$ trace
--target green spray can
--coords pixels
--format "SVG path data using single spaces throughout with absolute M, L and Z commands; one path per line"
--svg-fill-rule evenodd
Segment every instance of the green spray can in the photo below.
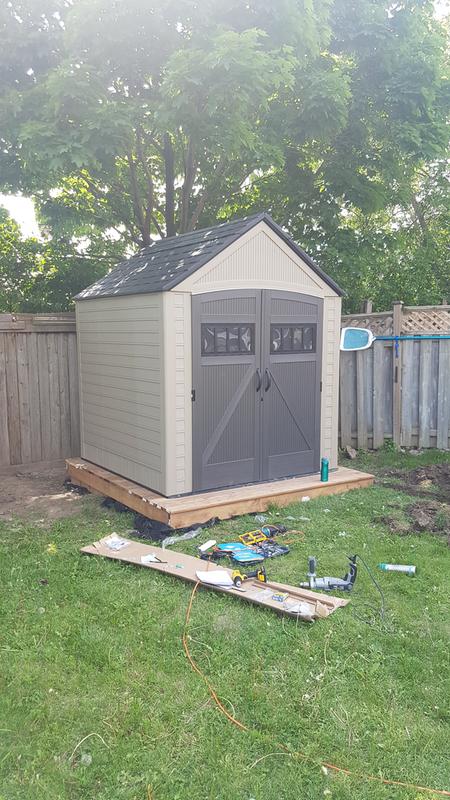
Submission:
M 328 481 L 329 471 L 329 460 L 326 458 L 322 458 L 321 461 L 321 465 L 320 478 L 322 482 L 326 482 Z
M 399 572 L 407 574 L 409 576 L 414 576 L 416 572 L 416 566 L 414 565 L 393 564 L 385 563 L 381 563 L 377 566 L 382 570 L 388 572 Z

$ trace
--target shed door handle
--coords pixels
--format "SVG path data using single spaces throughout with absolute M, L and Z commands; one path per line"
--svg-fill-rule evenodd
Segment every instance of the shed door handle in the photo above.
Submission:
M 272 381 L 271 376 L 269 369 L 266 368 L 264 373 L 265 377 L 265 385 L 264 389 L 266 393 L 269 389 Z
M 256 392 L 259 392 L 261 389 L 262 383 L 262 379 L 261 372 L 259 368 L 257 368 L 256 371 L 256 381 L 257 379 L 256 388 Z

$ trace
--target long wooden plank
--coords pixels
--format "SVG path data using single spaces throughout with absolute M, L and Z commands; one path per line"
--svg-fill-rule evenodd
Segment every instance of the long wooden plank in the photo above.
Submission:
M 0 465 L 7 465 L 11 464 L 10 457 L 9 432 L 8 425 L 8 404 L 6 374 L 6 354 L 5 349 L 6 339 L 5 335 L 0 333 L 0 423 Z
M 53 459 L 51 444 L 51 426 L 50 403 L 49 373 L 47 340 L 48 334 L 44 333 L 37 336 L 37 342 L 39 382 L 39 396 L 40 416 L 41 436 L 42 460 L 48 461 Z
M 7 413 L 9 437 L 10 456 L 11 464 L 22 464 L 19 407 L 19 397 L 17 368 L 16 333 L 10 333 L 5 335 L 6 341 L 6 375 L 7 397 Z
M 450 420 L 450 340 L 441 340 L 439 344 L 438 386 L 437 417 L 437 441 L 436 445 L 438 449 L 449 450 Z
M 323 483 L 315 476 L 310 476 L 209 492 L 175 498 L 166 498 L 139 485 L 82 459 L 73 459 L 66 460 L 67 469 L 71 480 L 84 486 L 95 492 L 111 497 L 149 518 L 164 522 L 174 528 L 184 527 L 197 523 L 203 523 L 214 517 L 226 519 L 243 514 L 264 511 L 272 504 L 283 506 L 299 500 L 304 496 L 312 498 L 322 495 L 328 495 L 371 486 L 373 482 L 373 475 L 342 467 L 331 473 L 329 482 Z
M 77 347 L 76 335 L 68 334 L 68 348 L 67 352 L 68 356 L 69 384 L 70 423 L 70 454 L 76 456 L 80 454 L 80 419 L 78 370 Z
M 414 342 L 410 341 L 406 341 L 402 343 L 403 350 L 402 377 L 402 420 L 401 443 L 407 447 L 411 447 L 412 443 L 412 423 L 413 401 L 415 392 L 417 392 L 417 386 L 415 386 L 413 366 L 414 366 Z
M 246 514 L 265 512 L 272 504 L 282 508 L 300 500 L 305 491 L 298 491 L 270 496 L 251 499 L 243 499 L 217 505 L 205 506 L 200 505 L 196 510 L 171 509 L 169 513 L 169 522 L 172 528 L 183 528 L 194 524 L 207 522 L 216 517 L 223 520 Z M 369 488 L 373 483 L 373 478 L 362 478 L 357 481 L 350 481 L 337 484 L 330 484 L 317 488 L 309 488 L 306 493 L 312 499 L 321 496 L 325 496 L 342 493 L 355 489 Z
M 41 461 L 43 457 L 42 452 L 41 421 L 40 405 L 39 386 L 39 364 L 38 347 L 37 343 L 38 339 L 38 334 L 31 333 L 26 336 L 27 342 L 28 368 L 29 391 L 31 438 L 31 459 L 33 463 Z
M 368 443 L 367 435 L 368 431 L 367 418 L 368 420 L 368 412 L 366 398 L 366 383 L 367 361 L 366 354 L 363 350 L 356 352 L 357 395 L 357 443 L 358 449 L 367 449 Z
M 61 333 L 57 338 L 58 371 L 59 387 L 60 409 L 61 450 L 61 455 L 64 457 L 71 455 L 70 426 L 70 394 L 69 375 L 67 335 Z
M 339 374 L 340 390 L 340 440 L 342 448 L 352 445 L 352 402 L 353 388 L 349 377 L 350 373 L 349 368 L 350 364 L 354 358 L 354 354 L 342 352 L 341 357 L 340 370 Z
M 16 333 L 17 355 L 17 369 L 18 383 L 19 405 L 18 412 L 20 423 L 21 449 L 21 459 L 22 463 L 28 463 L 32 461 L 30 404 L 28 366 L 27 337 L 31 334 L 21 333 Z
M 57 336 L 54 334 L 47 334 L 48 362 L 49 392 L 50 418 L 50 458 L 55 459 L 61 457 L 61 423 L 60 400 L 59 377 L 58 361 Z
M 384 414 L 385 391 L 384 370 L 384 342 L 375 342 L 373 353 L 373 445 L 373 449 L 377 449 L 383 446 L 384 442 L 385 425 Z
M 427 448 L 430 446 L 431 410 L 430 394 L 431 376 L 431 350 L 432 342 L 425 340 L 420 342 L 420 363 L 419 386 L 419 448 Z
M 276 582 L 263 583 L 251 579 L 244 582 L 240 588 L 217 586 L 205 583 L 201 586 L 221 592 L 296 618 L 318 619 L 323 618 L 334 612 L 337 608 L 345 606 L 350 601 L 327 594 L 312 591 Z M 196 584 L 198 580 L 197 572 L 220 573 L 225 572 L 231 576 L 232 570 L 185 554 L 126 539 L 127 543 L 121 550 L 115 550 L 108 546 L 108 536 L 92 544 L 81 548 L 81 553 L 100 556 L 143 567 Z M 156 562 L 143 563 L 141 559 L 153 555 L 161 561 Z M 284 593 L 288 596 L 280 601 L 274 596 Z M 306 604 L 300 612 L 299 603 Z

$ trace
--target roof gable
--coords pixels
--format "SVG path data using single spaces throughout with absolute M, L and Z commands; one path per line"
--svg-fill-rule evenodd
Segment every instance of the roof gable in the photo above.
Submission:
M 94 298 L 160 292 L 172 289 L 207 263 L 244 234 L 262 221 L 268 224 L 282 240 L 308 264 L 318 276 L 341 296 L 342 292 L 335 282 L 316 265 L 271 218 L 267 213 L 260 213 L 255 215 L 225 223 L 209 228 L 157 241 L 140 251 L 129 259 L 121 263 L 107 275 L 78 294 L 75 299 L 81 300 Z

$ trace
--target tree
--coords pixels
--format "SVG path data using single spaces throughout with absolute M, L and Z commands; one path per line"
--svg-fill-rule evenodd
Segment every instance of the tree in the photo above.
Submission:
M 33 86 L 20 92 L 9 91 L 0 110 L 5 147 L 3 173 L 9 177 L 9 188 L 44 193 L 60 186 L 67 195 L 67 183 L 90 195 L 93 202 L 107 208 L 111 225 L 120 225 L 128 239 L 136 245 L 148 244 L 152 236 L 189 230 L 196 225 L 212 195 L 216 201 L 228 181 L 244 180 L 255 166 L 262 168 L 277 158 L 277 144 L 267 139 L 259 118 L 279 88 L 291 84 L 295 62 L 291 47 L 272 42 L 265 32 L 254 27 L 243 30 L 222 26 L 219 21 L 242 3 L 230 3 L 226 10 L 217 1 L 206 4 L 209 15 L 188 2 L 174 4 L 168 0 L 151 9 L 144 0 L 112 5 L 104 0 L 79 0 L 63 14 L 64 35 L 61 39 L 58 64 L 39 73 L 31 59 L 27 72 L 33 71 Z M 13 102 L 17 110 L 13 118 L 10 113 Z
M 22 240 L 19 227 L 9 216 L 4 209 L 0 207 L 0 312 L 12 312 L 23 309 L 32 285 L 36 271 L 38 270 L 37 243 L 36 239 Z
M 266 208 L 350 293 L 348 308 L 353 308 L 365 291 L 376 297 L 379 273 L 394 276 L 393 262 L 407 263 L 413 251 L 425 258 L 423 219 L 423 175 L 442 159 L 447 140 L 448 83 L 445 78 L 445 26 L 434 20 L 432 0 L 404 0 L 388 4 L 379 0 L 220 0 L 161 0 L 153 5 L 146 0 L 13 0 L 0 11 L 0 20 L 15 61 L 12 66 L 0 55 L 0 85 L 5 87 L 0 100 L 0 171 L 3 189 L 34 195 L 43 229 L 80 258 L 80 241 L 86 254 L 125 252 L 159 238 L 250 211 Z M 433 229 L 434 251 L 428 236 L 427 255 L 438 259 L 436 293 L 448 276 L 444 261 L 443 238 Z M 420 279 L 407 269 L 410 294 L 419 297 Z M 428 193 L 429 204 L 437 195 Z
M 73 296 L 101 276 L 119 260 L 123 249 L 122 243 L 115 241 L 105 241 L 101 238 L 90 240 L 86 251 L 82 250 L 80 242 L 77 248 L 71 240 L 64 237 L 49 239 L 23 238 L 19 227 L 10 217 L 4 209 L 0 208 L 0 313 L 61 311 L 71 308 Z

